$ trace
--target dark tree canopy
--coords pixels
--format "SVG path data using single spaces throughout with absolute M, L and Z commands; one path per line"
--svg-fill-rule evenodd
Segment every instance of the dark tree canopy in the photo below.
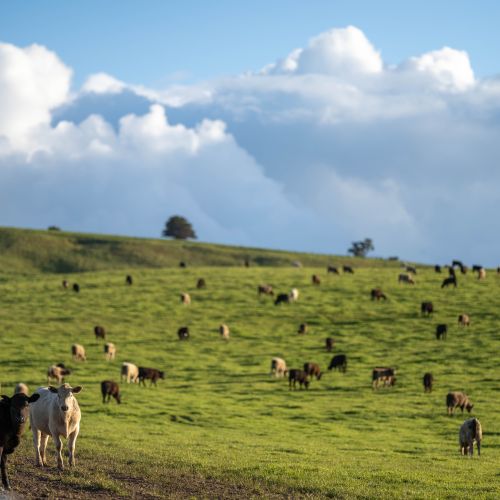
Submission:
M 348 252 L 353 254 L 353 256 L 360 257 L 366 257 L 367 253 L 374 250 L 373 241 L 369 238 L 365 238 L 363 241 L 353 242 L 351 247 Z
M 162 237 L 172 237 L 176 239 L 187 239 L 189 238 L 196 239 L 197 237 L 191 225 L 187 219 L 181 216 L 176 215 L 169 218 L 165 225 L 165 227 L 162 232 Z

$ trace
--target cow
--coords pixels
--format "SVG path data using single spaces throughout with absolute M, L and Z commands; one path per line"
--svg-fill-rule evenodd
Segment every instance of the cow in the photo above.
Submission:
M 330 337 L 329 337 L 325 339 L 325 347 L 327 352 L 331 352 L 333 349 L 334 343 L 334 339 Z
M 345 354 L 338 354 L 333 357 L 329 365 L 328 370 L 331 371 L 332 369 L 336 369 L 341 372 L 345 373 L 347 368 L 347 358 Z
M 434 269 L 436 273 L 441 273 L 442 271 L 441 267 L 440 265 L 436 265 L 435 264 Z
M 72 288 L 74 292 L 79 293 L 80 291 L 80 287 L 78 283 L 74 283 Z
M 455 275 L 446 278 L 442 281 L 441 288 L 444 288 L 450 286 L 448 285 L 453 285 L 456 289 L 457 285 L 457 280 Z
M 497 274 L 500 274 L 500 266 L 498 267 L 497 268 Z
M 304 363 L 303 370 L 306 374 L 312 378 L 312 377 L 316 377 L 317 380 L 320 380 L 322 376 L 322 373 L 320 368 L 318 364 L 310 362 L 306 362 L 308 363 Z
M 319 276 L 315 274 L 313 274 L 311 278 L 313 286 L 314 285 L 319 285 L 321 284 L 321 280 Z
M 36 462 L 37 466 L 46 466 L 45 451 L 49 436 L 52 436 L 57 452 L 57 463 L 60 470 L 64 469 L 62 454 L 62 444 L 61 436 L 68 439 L 69 466 L 75 466 L 75 446 L 80 427 L 81 413 L 77 400 L 73 395 L 81 392 L 82 386 L 72 387 L 68 384 L 64 384 L 57 388 L 50 386 L 37 389 L 36 393 L 40 396 L 36 405 L 30 406 L 30 419 L 34 443 Z
M 196 285 L 197 289 L 202 289 L 206 288 L 206 282 L 204 278 L 199 278 Z
M 465 274 L 463 275 L 467 274 L 468 269 L 467 266 L 463 266 L 460 268 L 461 274 Z
M 479 272 L 482 268 L 483 270 L 483 266 L 479 265 L 473 265 L 472 268 L 472 272 Z
M 121 368 L 121 382 L 125 378 L 127 383 L 135 383 L 138 381 L 139 373 L 139 369 L 135 364 L 127 362 L 123 362 Z
M 299 328 L 297 332 L 299 334 L 306 334 L 308 331 L 308 325 L 305 323 L 303 323 L 299 325 Z
M 23 394 L 27 395 L 29 394 L 29 390 L 27 385 L 21 382 L 22 383 L 17 383 L 14 390 L 14 394 L 22 393 Z
M 288 372 L 285 360 L 281 358 L 277 357 L 273 357 L 271 361 L 271 370 L 270 375 L 274 375 L 276 377 L 281 377 L 285 376 Z
M 292 288 L 289 294 L 289 300 L 290 302 L 294 302 L 298 300 L 299 296 L 299 292 L 297 288 Z
M 181 303 L 185 305 L 190 305 L 191 303 L 191 298 L 189 294 L 187 293 L 181 293 L 180 296 Z
M 451 277 L 455 277 L 456 279 L 456 273 L 454 268 L 452 267 L 449 267 L 448 269 L 450 278 Z
M 463 414 L 464 408 L 470 413 L 473 407 L 473 405 L 466 394 L 461 392 L 449 392 L 446 397 L 447 412 L 450 416 L 454 413 L 455 408 L 460 407 Z
M 262 284 L 258 286 L 258 294 L 259 296 L 264 295 L 268 295 L 273 296 L 274 294 L 273 287 L 270 285 L 264 284 Z
M 378 388 L 379 382 L 383 382 L 385 386 L 394 386 L 396 381 L 395 374 L 396 373 L 394 368 L 382 367 L 378 367 L 373 369 L 372 374 L 372 388 L 374 389 Z
M 387 298 L 380 288 L 376 288 L 371 290 L 371 299 L 372 301 L 375 300 L 379 301 L 381 299 L 387 300 Z
M 177 333 L 179 340 L 188 340 L 190 335 L 189 329 L 187 326 L 183 326 L 178 329 Z
M 292 264 L 293 267 L 298 268 L 302 268 L 302 263 L 299 261 L 293 261 Z
M 62 282 L 62 286 L 64 289 L 68 289 L 69 288 L 69 284 L 67 280 L 63 280 Z
M 423 377 L 424 392 L 432 392 L 433 383 L 434 381 L 432 373 L 426 372 Z
M 47 385 L 49 385 L 51 379 L 57 380 L 57 383 L 60 384 L 64 382 L 64 377 L 71 374 L 71 370 L 66 368 L 62 363 L 57 365 L 52 365 L 48 368 L 47 373 Z
M 436 327 L 436 338 L 437 340 L 441 340 L 441 338 L 446 339 L 447 335 L 447 324 L 438 324 Z
M 278 294 L 278 295 L 274 303 L 276 305 L 278 305 L 282 303 L 290 303 L 290 296 L 287 294 Z
M 482 436 L 482 428 L 480 422 L 477 418 L 472 418 L 465 421 L 461 426 L 459 432 L 459 437 L 460 451 L 461 455 L 465 455 L 470 454 L 470 456 L 473 456 L 474 441 L 476 441 L 477 449 L 478 456 L 480 456 L 480 452 Z
M 410 274 L 399 274 L 398 279 L 398 283 L 405 283 L 414 285 L 415 284 L 415 280 L 413 278 Z
M 484 280 L 486 277 L 486 270 L 483 268 L 481 268 L 478 272 L 478 280 Z
M 414 274 L 417 274 L 417 270 L 416 267 L 407 265 L 406 268 L 406 272 Z
M 153 368 L 139 367 L 138 374 L 139 372 L 139 386 L 141 383 L 146 387 L 145 380 L 150 380 L 150 386 L 154 384 L 156 387 L 158 379 L 164 379 L 166 374 L 162 371 Z
M 182 268 L 186 268 L 187 266 L 186 262 L 182 261 L 179 262 L 179 267 Z
M 116 355 L 116 348 L 114 344 L 109 342 L 104 345 L 105 360 L 109 361 L 114 360 Z
M 133 279 L 131 275 L 127 275 L 125 280 L 127 285 L 132 285 L 133 283 Z
M 71 348 L 71 352 L 74 361 L 82 360 L 80 361 L 86 361 L 86 356 L 85 349 L 82 345 L 78 344 L 73 344 Z
M 106 401 L 106 396 L 108 404 L 112 396 L 118 404 L 121 404 L 121 397 L 118 383 L 111 381 L 107 380 L 101 382 L 101 392 L 103 400 L 103 405 Z
M 301 370 L 295 369 L 291 369 L 289 372 L 289 389 L 291 390 L 293 384 L 293 389 L 296 390 L 296 382 L 298 382 L 301 390 L 303 385 L 307 391 L 310 383 L 306 372 Z
M 13 453 L 20 443 L 22 434 L 23 434 L 25 425 L 28 419 L 30 404 L 35 403 L 41 396 L 35 393 L 31 396 L 21 392 L 19 392 L 10 397 L 2 394 L 0 401 L 0 463 L 2 482 L 3 486 L 6 490 L 10 490 L 10 482 L 8 477 L 7 464 L 8 455 Z
M 247 258 L 245 258 L 244 263 L 244 267 L 249 268 L 250 266 L 250 260 Z
M 344 265 L 343 268 L 343 272 L 345 273 L 354 274 L 354 271 L 352 267 L 350 266 Z
M 221 324 L 219 327 L 219 333 L 222 339 L 227 340 L 228 340 L 230 336 L 230 332 L 229 327 L 225 324 Z
M 462 262 L 458 260 L 453 260 L 452 263 L 451 267 L 454 268 L 452 267 L 457 267 L 462 268 L 464 266 Z
M 421 303 L 421 314 L 430 316 L 434 311 L 433 303 L 429 301 L 427 301 Z
M 458 317 L 458 324 L 462 326 L 470 326 L 470 317 L 466 314 L 460 314 Z
M 96 340 L 100 338 L 104 340 L 106 337 L 106 331 L 104 327 L 98 325 L 94 327 L 94 332 Z
M 333 266 L 328 266 L 327 269 L 327 273 L 331 273 L 339 275 L 340 274 L 338 268 Z

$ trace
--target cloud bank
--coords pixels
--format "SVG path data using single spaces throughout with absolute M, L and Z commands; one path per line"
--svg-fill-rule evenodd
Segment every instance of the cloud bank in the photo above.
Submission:
M 495 214 L 500 208 L 499 145 L 500 79 L 476 80 L 466 52 L 447 47 L 411 57 L 396 65 L 388 65 L 363 32 L 351 26 L 322 33 L 261 70 L 189 86 L 173 86 L 159 90 L 130 85 L 104 73 L 90 76 L 80 90 L 70 92 L 71 69 L 44 46 L 20 48 L 0 43 L 0 108 L 7 110 L 0 115 L 0 224 L 43 227 L 53 224 L 74 230 L 157 236 L 169 214 L 180 213 L 190 218 L 201 240 L 344 254 L 351 241 L 371 236 L 378 254 L 441 263 L 455 257 L 496 266 L 500 238 L 495 236 Z

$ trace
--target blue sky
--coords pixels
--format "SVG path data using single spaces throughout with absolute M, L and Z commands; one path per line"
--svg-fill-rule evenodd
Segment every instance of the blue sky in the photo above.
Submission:
M 377 255 L 443 264 L 457 257 L 471 264 L 500 265 L 500 231 L 496 231 L 500 202 L 500 119 L 499 6 L 498 2 L 294 1 L 141 2 L 91 1 L 0 2 L 0 225 L 44 228 L 54 224 L 68 230 L 157 237 L 169 215 L 179 213 L 189 218 L 201 240 L 223 243 L 344 254 L 352 241 L 373 238 Z

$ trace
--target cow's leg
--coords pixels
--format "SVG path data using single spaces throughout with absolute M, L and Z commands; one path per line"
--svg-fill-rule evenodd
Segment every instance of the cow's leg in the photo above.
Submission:
M 52 435 L 54 443 L 56 448 L 57 460 L 58 468 L 61 470 L 65 469 L 64 468 L 62 453 L 63 442 L 59 434 L 57 433 L 53 433 Z
M 9 490 L 10 488 L 10 484 L 8 479 L 7 470 L 7 455 L 4 451 L 3 447 L 0 447 L 0 463 L 1 469 L 2 483 L 5 489 Z
M 40 454 L 40 440 L 41 432 L 33 427 L 32 426 L 33 441 L 35 452 L 35 457 L 36 465 L 39 466 L 43 466 L 43 463 L 42 458 Z
M 477 451 L 479 457 L 480 455 L 480 445 L 481 447 L 480 442 L 478 439 L 477 444 Z
M 75 458 L 75 450 L 76 440 L 79 433 L 79 428 L 77 427 L 74 432 L 69 435 L 68 440 L 69 461 L 69 465 L 74 467 L 76 463 Z
M 41 463 L 43 466 L 47 466 L 46 457 L 46 449 L 49 437 L 49 435 L 47 434 L 41 433 L 40 442 L 40 453 Z

